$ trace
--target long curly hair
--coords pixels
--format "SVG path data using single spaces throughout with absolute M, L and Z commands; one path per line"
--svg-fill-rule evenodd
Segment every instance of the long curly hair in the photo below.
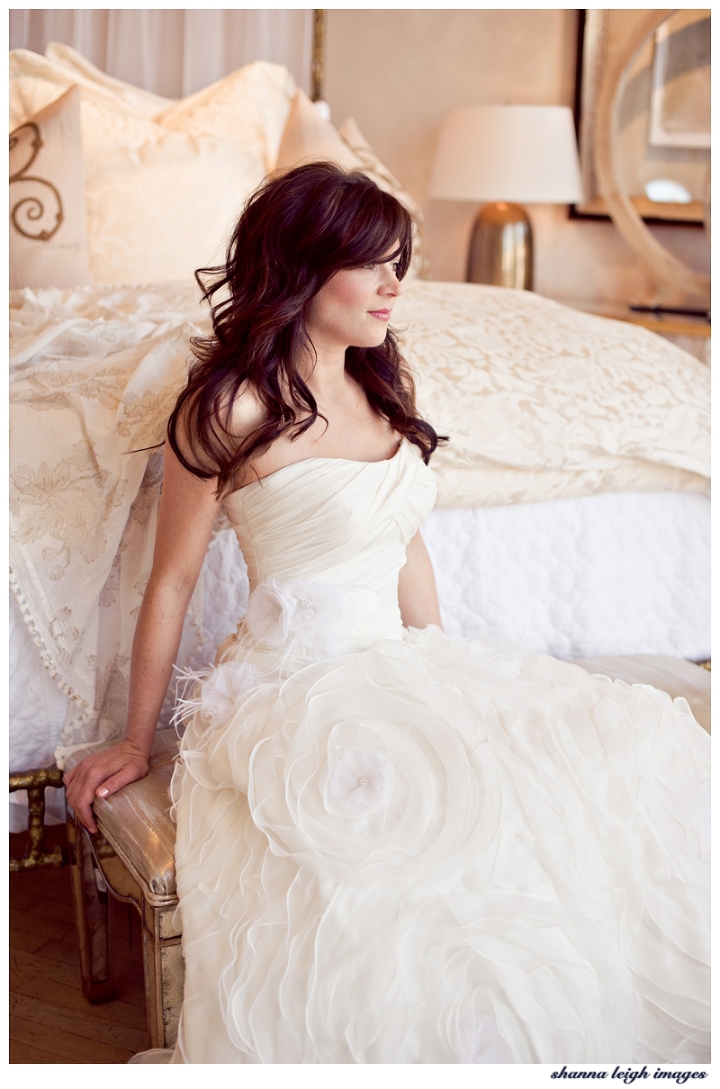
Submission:
M 349 173 L 329 163 L 316 162 L 267 179 L 249 199 L 230 238 L 225 266 L 197 270 L 196 278 L 211 308 L 213 335 L 191 339 L 195 361 L 168 423 L 168 441 L 180 461 L 189 471 L 204 479 L 217 478 L 218 497 L 232 490 L 249 461 L 284 433 L 295 439 L 309 429 L 321 415 L 314 397 L 298 370 L 298 362 L 314 351 L 306 326 L 307 304 L 338 270 L 356 268 L 383 259 L 396 261 L 398 278 L 404 277 L 411 258 L 412 219 L 404 206 L 360 172 Z M 413 380 L 400 354 L 395 336 L 390 329 L 379 347 L 346 349 L 346 370 L 363 389 L 373 410 L 387 420 L 395 431 L 420 448 L 426 463 L 442 438 L 415 411 Z M 235 398 L 250 385 L 264 408 L 263 421 L 244 438 L 233 434 L 231 422 Z

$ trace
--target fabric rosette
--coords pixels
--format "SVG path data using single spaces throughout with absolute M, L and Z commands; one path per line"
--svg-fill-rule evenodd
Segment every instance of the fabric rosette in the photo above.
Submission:
M 498 832 L 499 792 L 491 753 L 477 708 L 470 708 L 459 693 L 421 668 L 417 656 L 399 642 L 386 642 L 364 653 L 306 668 L 283 684 L 270 710 L 265 701 L 247 704 L 243 732 L 250 747 L 246 762 L 238 760 L 237 748 L 229 764 L 217 750 L 211 760 L 218 770 L 246 763 L 248 799 L 254 823 L 264 832 L 274 853 L 288 857 L 320 877 L 355 885 L 433 878 L 444 879 L 474 864 Z M 252 721 L 257 714 L 265 720 L 263 726 Z
M 177 723 L 186 721 L 190 717 L 198 715 L 212 728 L 216 728 L 232 719 L 249 692 L 255 687 L 259 679 L 258 670 L 248 663 L 237 661 L 230 661 L 221 664 L 204 673 L 197 673 L 190 671 L 183 671 L 179 676 L 187 683 L 194 683 L 195 689 L 192 698 L 178 697 L 173 721 Z
M 257 640 L 288 652 L 302 651 L 315 658 L 329 657 L 348 635 L 352 625 L 352 616 L 345 603 L 340 589 L 326 582 L 298 578 L 282 581 L 269 578 L 260 583 L 250 595 L 244 621 L 247 630 Z

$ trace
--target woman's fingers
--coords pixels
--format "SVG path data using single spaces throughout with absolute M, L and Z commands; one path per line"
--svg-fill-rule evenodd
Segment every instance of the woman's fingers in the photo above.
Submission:
M 80 821 L 92 834 L 98 831 L 90 803 L 79 799 L 73 806 L 74 811 L 77 817 Z
M 147 763 L 143 768 L 139 761 L 130 761 L 119 771 L 104 781 L 95 791 L 95 796 L 103 798 L 111 795 L 123 787 L 143 777 L 147 772 Z
M 94 795 L 94 785 L 83 781 L 84 776 L 78 781 L 77 776 L 71 785 L 66 787 L 66 799 L 83 825 L 93 832 L 98 831 L 91 808 Z
M 107 797 L 126 785 L 143 777 L 148 771 L 148 763 L 146 759 L 123 751 L 122 744 L 113 749 L 88 757 L 65 775 L 66 795 L 68 804 L 72 807 L 81 823 L 92 832 L 97 832 L 97 825 L 91 807 L 95 797 Z
M 76 803 L 81 804 L 92 800 L 99 785 L 117 770 L 117 762 L 107 767 L 105 761 L 99 762 L 90 758 L 73 769 L 74 775 L 65 777 L 66 795 L 68 802 L 76 809 Z
M 87 773 L 79 778 L 77 776 L 70 785 L 66 787 L 66 799 L 80 821 L 90 832 L 96 832 L 97 828 L 91 806 L 95 796 L 96 790 L 105 777 L 104 773 L 92 775 Z

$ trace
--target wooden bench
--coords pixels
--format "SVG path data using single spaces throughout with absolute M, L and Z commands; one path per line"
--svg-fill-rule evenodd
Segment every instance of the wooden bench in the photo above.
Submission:
M 179 740 L 173 729 L 156 733 L 148 776 L 105 799 L 97 799 L 93 806 L 99 833 L 91 836 L 68 808 L 68 839 L 76 920 L 79 937 L 83 992 L 90 1003 L 106 1001 L 114 996 L 111 980 L 107 894 L 134 905 L 141 916 L 146 1005 L 151 1047 L 170 1047 L 175 1043 L 183 990 L 184 969 L 179 922 L 175 915 L 178 906 L 174 859 L 175 826 L 170 816 L 169 787 Z M 66 760 L 68 770 L 82 759 L 81 752 Z

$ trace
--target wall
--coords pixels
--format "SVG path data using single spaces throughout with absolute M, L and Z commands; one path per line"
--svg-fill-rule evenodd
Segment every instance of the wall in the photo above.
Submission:
M 327 14 L 325 95 L 336 124 L 352 114 L 370 143 L 425 211 L 432 276 L 440 280 L 462 280 L 470 231 L 477 208 L 469 204 L 430 200 L 427 196 L 435 145 L 443 115 L 450 106 L 488 103 L 573 104 L 575 83 L 577 12 L 573 9 L 513 10 L 408 10 L 330 9 Z M 528 209 L 534 227 L 536 251 L 535 288 L 542 294 L 612 301 L 650 301 L 653 289 L 637 258 L 609 221 L 569 220 L 567 207 L 534 205 Z M 669 226 L 656 229 L 661 241 L 694 267 L 708 271 L 710 247 L 699 228 Z

